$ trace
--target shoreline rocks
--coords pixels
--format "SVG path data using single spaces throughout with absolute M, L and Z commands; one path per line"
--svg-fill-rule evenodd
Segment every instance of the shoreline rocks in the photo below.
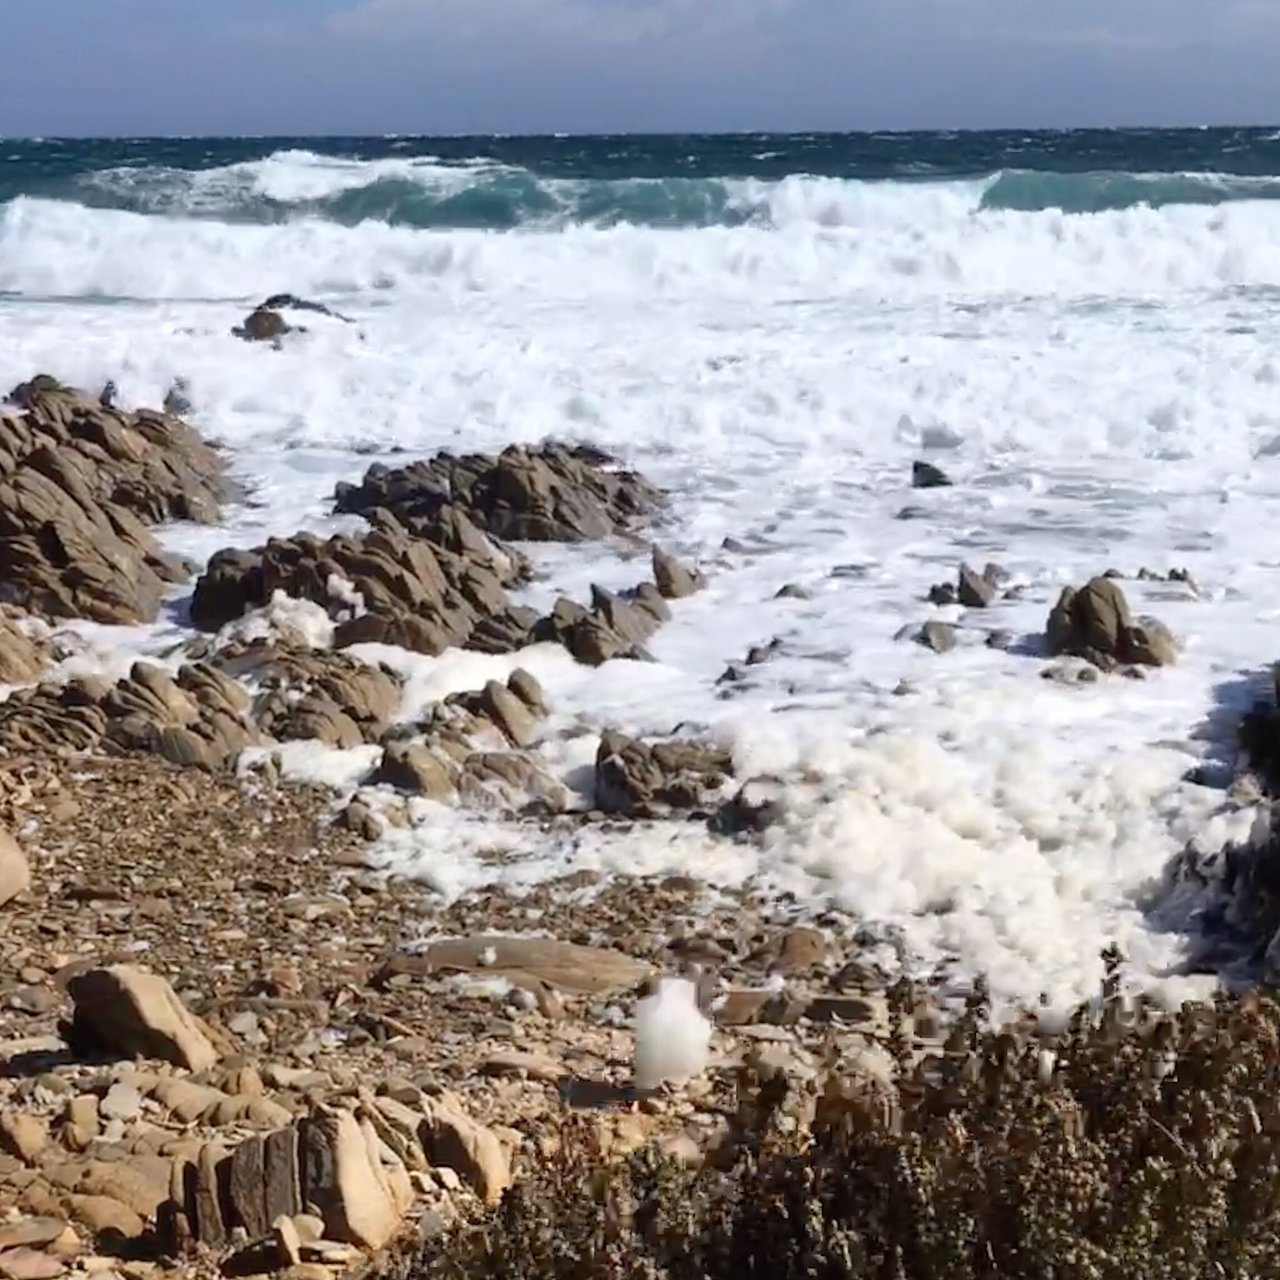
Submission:
M 1172 634 L 1158 620 L 1147 618 L 1133 620 L 1125 593 L 1113 578 L 1096 577 L 1079 589 L 1065 587 L 1050 613 L 1046 625 L 1046 643 L 1051 656 L 1069 655 L 1084 659 L 1104 672 L 1126 665 L 1145 666 L 1166 666 L 1176 661 L 1177 647 Z
M 146 409 L 127 414 L 42 375 L 16 388 L 9 396 L 17 411 L 0 415 L 0 562 L 4 568 L 4 598 L 37 616 L 55 619 L 80 618 L 111 624 L 146 622 L 155 619 L 168 588 L 185 577 L 187 568 L 163 552 L 147 527 L 169 520 L 215 521 L 221 503 L 233 495 L 220 457 L 182 420 Z

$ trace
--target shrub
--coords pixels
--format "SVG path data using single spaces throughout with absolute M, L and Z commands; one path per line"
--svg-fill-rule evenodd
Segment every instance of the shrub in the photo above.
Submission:
M 1115 956 L 1102 1000 L 1080 1011 L 1049 1057 L 1036 1037 L 988 1029 L 981 993 L 952 1031 L 943 1055 L 917 1061 L 905 1036 L 894 1046 L 901 1074 L 891 1106 L 833 1071 L 807 1099 L 778 1080 L 749 1082 L 744 1118 L 699 1170 L 686 1169 L 647 1149 L 616 1165 L 605 1160 L 589 1120 L 567 1119 L 558 1152 L 528 1174 L 490 1217 L 431 1244 L 400 1270 L 414 1280 L 1022 1280 L 1252 1280 L 1280 1276 L 1280 1006 L 1264 996 L 1223 997 L 1168 1018 L 1144 1007 L 1127 1010 L 1115 993 Z

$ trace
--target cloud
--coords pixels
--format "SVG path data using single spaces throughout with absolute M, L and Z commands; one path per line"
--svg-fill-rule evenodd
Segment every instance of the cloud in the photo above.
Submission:
M 322 25 L 330 35 L 376 41 L 429 37 L 443 43 L 475 43 L 498 39 L 509 45 L 515 38 L 535 45 L 614 46 L 654 44 L 694 34 L 725 33 L 746 28 L 791 9 L 804 0 L 359 0 L 357 4 L 329 16 Z
M 629 45 L 663 37 L 685 4 L 683 0 L 642 0 L 638 4 L 619 0 L 463 0 L 364 0 L 356 5 L 329 17 L 323 25 L 332 35 L 376 40 L 429 36 L 447 42 L 474 42 L 496 37 L 509 38 L 517 32 L 547 41 L 570 37 L 578 44 Z

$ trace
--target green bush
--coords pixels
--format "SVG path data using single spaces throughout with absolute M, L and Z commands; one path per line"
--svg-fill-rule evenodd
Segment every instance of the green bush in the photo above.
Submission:
M 900 1086 L 891 1105 L 833 1073 L 807 1099 L 775 1080 L 751 1084 L 741 1123 L 699 1169 L 689 1170 L 646 1150 L 617 1165 L 604 1160 L 588 1121 L 568 1119 L 558 1153 L 527 1173 L 492 1216 L 428 1246 L 403 1271 L 414 1280 L 1036 1280 L 1200 1280 L 1280 1277 L 1280 1005 L 1259 995 L 1221 999 L 1169 1018 L 1141 1008 L 1125 1013 L 1110 981 L 1102 1002 L 1078 1013 L 1049 1064 L 1036 1037 L 986 1031 L 981 997 L 954 1029 L 943 1056 L 916 1062 L 904 1036 L 896 1046 Z M 802 1127 L 786 1121 L 798 1109 L 808 1120 Z

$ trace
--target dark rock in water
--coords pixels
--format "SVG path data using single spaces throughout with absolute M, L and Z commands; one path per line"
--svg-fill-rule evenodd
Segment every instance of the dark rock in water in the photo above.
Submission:
M 731 536 L 726 536 L 722 541 L 721 546 L 724 551 L 734 554 L 750 554 L 750 548 L 741 540 Z
M 1164 666 L 1176 661 L 1176 645 L 1169 630 L 1154 619 L 1132 620 L 1124 592 L 1113 579 L 1098 576 L 1080 589 L 1064 588 L 1046 623 L 1047 648 L 1052 656 L 1068 654 L 1082 658 L 1102 670 L 1110 671 L 1121 665 Z
M 1012 632 L 1005 630 L 996 630 L 989 633 L 985 641 L 986 647 L 995 650 L 1009 650 L 1015 642 L 1015 637 Z
M 708 823 L 711 830 L 720 834 L 731 835 L 762 831 L 782 820 L 785 815 L 785 787 L 781 780 L 769 777 L 756 777 L 745 782 L 734 795 L 719 808 Z
M 788 599 L 807 600 L 811 598 L 810 594 L 807 589 L 796 583 L 787 583 L 775 593 L 774 599 Z
M 931 587 L 927 597 L 929 603 L 939 606 L 947 606 L 955 604 L 958 598 L 957 588 L 950 582 L 937 584 Z
M 241 325 L 233 327 L 231 334 L 245 341 L 260 342 L 277 342 L 283 337 L 293 332 L 304 332 L 305 330 L 292 326 L 276 311 L 260 306 L 252 312 Z
M 950 624 L 930 620 L 915 632 L 913 639 L 918 643 L 938 653 L 948 652 L 957 645 L 957 629 Z
M 494 536 L 515 541 L 576 542 L 601 539 L 627 530 L 662 501 L 662 493 L 637 474 L 599 462 L 599 450 L 547 443 L 535 449 L 512 446 L 497 456 L 437 454 L 433 459 L 395 468 L 371 466 L 360 485 L 339 484 L 335 494 L 337 511 L 367 516 L 379 509 L 387 511 L 416 536 L 439 540 L 441 524 L 454 508 L 464 513 L 476 526 Z
M 180 416 L 191 412 L 193 405 L 189 397 L 190 386 L 185 378 L 177 377 L 166 394 L 163 404 L 164 413 Z
M 215 554 L 197 584 L 191 606 L 192 620 L 200 627 L 213 631 L 249 610 L 266 606 L 277 591 L 324 606 L 339 624 L 334 637 L 338 647 L 365 642 L 388 643 L 432 655 L 467 641 L 481 622 L 496 616 L 512 617 L 505 589 L 527 579 L 528 563 L 472 527 L 471 552 L 464 557 L 443 546 L 410 536 L 401 526 L 389 521 L 359 535 L 344 535 L 324 540 L 308 533 L 271 541 L 254 550 L 226 549 Z M 334 591 L 335 579 L 350 584 L 363 600 L 364 612 L 352 615 L 348 591 Z
M 602 735 L 595 766 L 595 807 L 608 814 L 647 818 L 668 816 L 673 811 L 697 809 L 707 804 L 732 772 L 732 760 L 728 752 L 692 741 L 676 740 L 649 745 L 611 730 Z
M 690 596 L 697 592 L 703 584 L 701 577 L 696 571 L 688 568 L 673 556 L 655 545 L 652 551 L 652 565 L 655 582 L 661 595 L 667 599 L 678 599 Z
M 345 323 L 352 323 L 351 319 L 334 311 L 325 305 L 301 298 L 288 293 L 274 294 L 265 300 L 258 309 L 276 311 L 287 309 L 307 311 L 335 319 Z
M 926 489 L 944 487 L 951 487 L 953 482 L 949 478 L 941 469 L 928 462 L 918 460 L 912 463 L 912 487 L 918 489 Z
M 540 620 L 534 630 L 534 640 L 562 643 L 576 659 L 586 665 L 597 666 L 614 659 L 652 660 L 642 645 L 671 614 L 654 584 L 644 583 L 623 596 L 593 585 L 590 610 L 562 596 L 548 616 Z
M 988 608 L 996 597 L 996 590 L 992 583 L 983 576 L 979 575 L 967 565 L 961 565 L 958 577 L 957 597 L 960 603 L 969 608 Z
M 930 517 L 933 514 L 927 508 L 909 505 L 899 510 L 895 515 L 895 519 L 902 521 L 909 521 L 922 519 Z

